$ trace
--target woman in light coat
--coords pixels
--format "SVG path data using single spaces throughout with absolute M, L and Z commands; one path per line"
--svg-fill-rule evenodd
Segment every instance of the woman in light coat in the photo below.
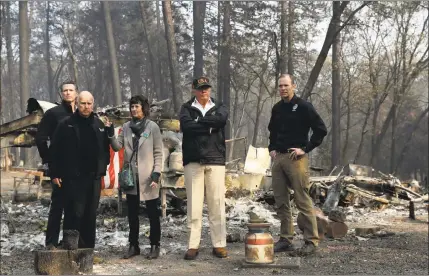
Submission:
M 150 107 L 147 98 L 141 95 L 137 95 L 130 98 L 129 105 L 132 120 L 124 124 L 117 138 L 115 138 L 113 124 L 108 130 L 112 148 L 115 152 L 125 147 L 124 162 L 131 163 L 136 185 L 133 190 L 125 191 L 128 209 L 129 233 L 129 248 L 124 257 L 127 259 L 140 254 L 139 241 L 139 220 L 138 213 L 140 200 L 144 200 L 146 204 L 146 208 L 150 223 L 150 238 L 151 250 L 146 258 L 153 259 L 159 257 L 161 231 L 159 205 L 158 199 L 159 195 L 159 181 L 162 164 L 162 139 L 159 127 L 156 123 L 148 119 Z M 133 153 L 134 145 L 138 147 L 131 161 L 130 159 Z

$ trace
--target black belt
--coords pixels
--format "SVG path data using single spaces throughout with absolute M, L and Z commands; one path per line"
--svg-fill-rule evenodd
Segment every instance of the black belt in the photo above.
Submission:
M 285 150 L 281 150 L 277 151 L 280 153 L 291 153 L 295 150 L 289 149 Z

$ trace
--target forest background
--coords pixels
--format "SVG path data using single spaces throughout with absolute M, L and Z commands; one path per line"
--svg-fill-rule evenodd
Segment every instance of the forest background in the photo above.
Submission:
M 328 169 L 349 163 L 368 165 L 384 172 L 396 174 L 402 178 L 424 179 L 428 172 L 428 2 L 315 1 L 136 1 L 120 2 L 78 1 L 1 1 L 1 124 L 25 116 L 27 98 L 31 97 L 52 102 L 59 101 L 59 84 L 66 79 L 76 79 L 79 88 L 93 92 L 97 106 L 115 106 L 127 101 L 131 95 L 144 94 L 152 101 L 171 98 L 170 113 L 177 113 L 182 103 L 190 98 L 192 78 L 203 75 L 208 76 L 213 84 L 213 96 L 226 104 L 231 112 L 226 131 L 227 138 L 247 137 L 250 144 L 256 147 L 267 147 L 269 134 L 267 129 L 272 107 L 279 99 L 276 86 L 278 76 L 283 73 L 291 73 L 296 77 L 298 95 L 312 102 L 327 125 L 329 132 L 322 145 L 311 153 L 311 165 Z M 34 163 L 38 157 L 37 150 L 28 150 L 27 158 Z

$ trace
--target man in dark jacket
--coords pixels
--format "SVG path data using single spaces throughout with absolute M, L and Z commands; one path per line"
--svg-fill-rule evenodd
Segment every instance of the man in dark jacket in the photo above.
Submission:
M 64 197 L 64 211 L 63 240 L 65 249 L 84 248 L 94 248 L 95 244 L 96 224 L 96 211 L 99 203 L 101 188 L 101 179 L 106 173 L 106 169 L 110 161 L 109 142 L 104 124 L 93 112 L 94 97 L 88 91 L 84 91 L 79 94 L 78 101 L 78 110 L 73 115 L 59 123 L 54 135 L 51 147 L 52 158 L 51 177 L 54 183 L 63 189 Z
M 273 159 L 272 174 L 272 184 L 276 210 L 281 222 L 280 240 L 274 246 L 274 252 L 293 251 L 293 255 L 307 255 L 315 252 L 319 241 L 316 219 L 311 198 L 309 194 L 309 174 L 308 153 L 321 144 L 327 133 L 326 125 L 310 103 L 296 96 L 294 92 L 296 86 L 291 75 L 282 75 L 279 79 L 279 92 L 282 99 L 272 107 L 272 113 L 268 129 L 270 133 L 269 151 Z M 292 244 L 294 234 L 292 216 L 290 204 L 290 194 L 289 189 L 293 189 L 295 203 L 304 218 L 304 235 L 305 245 L 295 252 Z M 311 139 L 307 140 L 310 128 L 313 132 Z
M 228 118 L 228 111 L 225 105 L 210 98 L 211 86 L 207 77 L 201 77 L 193 81 L 193 91 L 195 95 L 191 100 L 183 104 L 180 113 L 180 123 L 183 134 L 183 139 L 182 143 L 184 171 L 187 199 L 187 215 L 189 239 L 188 244 L 188 250 L 185 255 L 185 260 L 193 260 L 198 256 L 201 235 L 203 203 L 205 193 L 209 216 L 211 238 L 213 246 L 213 253 L 216 257 L 223 258 L 227 257 L 226 242 L 225 197 L 225 133 L 224 129 Z
M 35 138 L 37 147 L 43 164 L 48 167 L 48 175 L 49 173 L 49 168 L 52 164 L 52 160 L 49 149 L 48 141 L 52 141 L 54 132 L 59 122 L 65 118 L 70 116 L 76 110 L 77 86 L 74 81 L 69 80 L 61 83 L 62 102 L 61 104 L 46 111 L 39 125 L 37 133 Z M 45 244 L 48 249 L 52 249 L 59 244 L 58 243 L 61 221 L 63 210 L 63 201 L 60 187 L 56 185 L 52 185 L 51 201 L 48 219 Z

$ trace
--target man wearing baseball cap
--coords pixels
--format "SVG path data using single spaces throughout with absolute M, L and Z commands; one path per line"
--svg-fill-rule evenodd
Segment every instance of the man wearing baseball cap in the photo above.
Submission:
M 184 171 L 187 199 L 188 249 L 185 255 L 185 260 L 194 260 L 198 255 L 201 236 L 203 204 L 205 194 L 208 209 L 213 255 L 220 258 L 227 258 L 226 241 L 225 196 L 225 163 L 226 159 L 225 134 L 225 127 L 228 116 L 228 111 L 225 105 L 211 98 L 211 85 L 208 77 L 201 77 L 194 80 L 192 84 L 194 96 L 191 100 L 182 105 L 180 115 L 180 124 L 183 135 L 182 147 Z

